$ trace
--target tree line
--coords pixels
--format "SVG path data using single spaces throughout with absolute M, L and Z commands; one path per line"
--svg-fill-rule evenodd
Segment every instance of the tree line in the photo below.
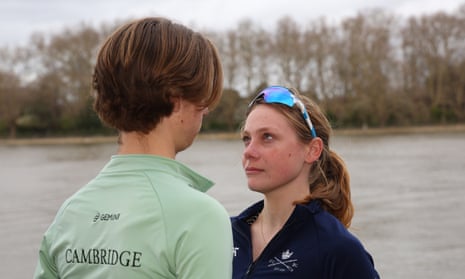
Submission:
M 465 4 L 452 13 L 438 12 L 426 15 L 403 18 L 381 10 L 369 10 L 331 24 L 324 18 L 313 20 L 304 25 L 299 24 L 290 17 L 280 17 L 272 29 L 266 29 L 249 19 L 239 22 L 236 27 L 222 31 L 202 30 L 216 45 L 222 57 L 225 79 L 224 94 L 218 107 L 205 118 L 203 131 L 236 131 L 240 125 L 248 102 L 259 89 L 271 84 L 279 84 L 295 88 L 316 101 L 325 111 L 335 128 L 404 126 L 461 123 L 465 123 Z M 102 126 L 92 109 L 92 100 L 90 96 L 92 70 L 98 50 L 105 37 L 124 21 L 120 20 L 112 23 L 104 23 L 97 28 L 83 23 L 55 34 L 34 33 L 26 47 L 0 48 L 0 135 L 5 137 L 110 134 L 116 132 Z

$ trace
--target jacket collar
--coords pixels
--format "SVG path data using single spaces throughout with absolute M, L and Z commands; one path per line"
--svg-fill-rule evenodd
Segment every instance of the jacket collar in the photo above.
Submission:
M 323 210 L 321 206 L 321 200 L 313 200 L 305 204 L 300 204 L 296 205 L 292 214 L 288 221 L 294 218 L 298 218 L 299 219 L 307 217 L 309 215 L 313 215 Z M 264 205 L 264 201 L 260 200 L 243 211 L 235 218 L 239 221 L 248 223 L 249 224 L 253 223 L 259 214 L 262 210 Z
M 191 187 L 203 192 L 205 192 L 215 184 L 212 181 L 194 171 L 185 165 L 175 160 L 168 158 L 159 156 L 142 154 L 131 154 L 129 155 L 113 155 L 111 159 L 103 169 L 102 173 L 108 172 L 131 171 L 145 171 L 149 172 L 158 171 L 162 173 L 168 173 L 176 177 L 185 181 Z

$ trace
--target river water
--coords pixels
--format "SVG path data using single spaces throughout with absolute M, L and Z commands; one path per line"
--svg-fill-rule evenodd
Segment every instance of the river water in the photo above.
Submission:
M 374 258 L 377 270 L 383 278 L 462 279 L 465 275 L 465 133 L 443 134 L 412 134 L 385 136 L 336 136 L 332 144 L 333 149 L 344 158 L 351 174 L 353 200 L 356 210 L 351 231 L 357 235 Z M 46 145 L 14 146 L 0 145 L 0 278 L 31 278 L 36 265 L 38 248 L 42 235 L 54 217 L 61 203 L 90 179 L 97 174 L 117 148 L 116 144 L 88 144 L 84 145 Z M 242 144 L 236 140 L 197 140 L 191 148 L 179 154 L 178 159 L 218 183 L 207 193 L 220 201 L 232 216 L 244 208 L 260 198 L 258 194 L 248 191 L 240 163 Z

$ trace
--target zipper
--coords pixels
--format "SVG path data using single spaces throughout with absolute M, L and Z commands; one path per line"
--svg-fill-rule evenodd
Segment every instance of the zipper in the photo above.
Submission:
M 248 278 L 251 273 L 252 272 L 255 265 L 256 261 L 255 262 L 253 261 L 248 267 L 246 272 L 244 278 Z M 235 229 L 235 231 L 239 233 L 239 235 L 245 239 L 248 239 L 248 237 L 242 230 L 242 229 L 239 230 Z M 253 249 L 252 246 L 251 242 L 250 240 L 249 246 L 250 248 L 250 252 Z M 251 259 L 252 257 L 252 255 L 248 255 L 250 256 Z M 258 258 L 257 259 L 258 261 Z
M 254 262 L 253 262 L 249 265 L 246 274 L 245 272 L 246 278 L 249 278 L 249 274 L 250 276 L 255 266 L 257 261 L 256 261 Z
M 296 220 L 291 220 L 290 222 L 285 224 L 281 230 L 273 237 L 265 247 L 262 252 L 255 261 L 254 261 L 249 265 L 245 274 L 246 275 L 245 278 L 250 278 L 255 267 L 266 254 L 265 252 L 270 249 L 269 247 L 271 243 L 277 241 L 286 229 L 292 225 L 295 221 Z M 253 249 L 251 245 L 251 249 Z

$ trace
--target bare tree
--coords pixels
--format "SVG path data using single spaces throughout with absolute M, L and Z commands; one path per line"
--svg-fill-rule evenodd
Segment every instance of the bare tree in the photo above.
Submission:
M 8 48 L 1 48 L 0 51 L 0 115 L 0 121 L 5 123 L 9 131 L 9 138 L 16 138 L 18 124 L 20 119 L 23 115 L 26 106 L 29 100 L 30 96 L 25 85 L 28 77 L 25 74 L 27 66 L 27 51 L 23 48 L 17 47 L 12 49 Z
M 91 80 L 94 60 L 96 56 L 98 46 L 101 41 L 102 37 L 95 29 L 89 26 L 83 24 L 78 27 L 71 29 L 66 29 L 62 32 L 53 36 L 48 41 L 44 36 L 36 35 L 34 42 L 33 51 L 36 57 L 38 57 L 39 75 L 34 83 L 37 96 L 48 97 L 53 99 L 45 103 L 52 105 L 50 108 L 52 111 L 49 115 L 65 120 L 68 123 L 79 122 L 79 116 L 90 104 Z M 53 122 L 57 120 L 48 119 Z
M 256 54 L 257 59 L 256 60 L 256 79 L 255 88 L 259 87 L 263 84 L 269 84 L 272 79 L 271 77 L 272 71 L 272 38 L 271 34 L 267 31 L 263 29 L 259 29 L 255 34 Z
M 463 84 L 451 82 L 450 78 L 456 74 L 458 78 L 464 75 L 460 72 L 454 73 L 454 69 L 459 69 L 459 64 L 463 59 L 464 55 L 465 39 L 464 21 L 454 16 L 440 12 L 429 16 L 424 16 L 420 18 L 411 17 L 407 25 L 402 31 L 404 57 L 408 63 L 406 69 L 406 89 L 411 91 L 413 95 L 423 102 L 430 108 L 433 118 L 438 118 L 439 122 L 446 123 L 447 111 L 456 106 L 456 101 L 460 101 Z
M 280 79 L 285 83 L 302 91 L 304 87 L 304 77 L 308 76 L 307 74 L 309 62 L 311 55 L 310 50 L 305 43 L 303 34 L 298 24 L 291 17 L 285 17 L 278 20 L 274 43 L 274 49 L 273 53 L 280 71 Z
M 335 47 L 335 29 L 327 25 L 323 17 L 316 21 L 312 22 L 303 34 L 303 41 L 304 47 L 308 48 L 312 58 L 309 62 L 310 64 L 308 75 L 309 91 L 315 92 L 313 94 L 325 103 L 332 97 L 338 94 L 338 84 L 336 76 L 332 70 L 335 59 L 334 49 Z
M 12 73 L 4 72 L 0 72 L 0 117 L 5 123 L 8 128 L 10 138 L 16 138 L 18 120 L 22 114 L 24 108 L 25 98 L 25 94 L 24 90 L 21 86 L 19 77 Z
M 391 92 L 390 83 L 389 72 L 392 71 L 395 64 L 392 57 L 391 36 L 391 29 L 392 17 L 385 15 L 380 11 L 375 10 L 365 14 L 360 14 L 354 18 L 347 19 L 343 22 L 337 49 L 335 70 L 343 84 L 344 94 L 351 105 L 348 117 L 364 126 L 369 125 L 385 125 L 388 117 L 388 93 Z
M 224 70 L 225 82 L 225 88 L 232 88 L 235 84 L 239 74 L 240 62 L 240 47 L 238 35 L 234 30 L 230 30 L 225 33 L 225 35 L 215 41 L 218 48 L 222 57 L 223 66 Z
M 244 20 L 239 23 L 237 30 L 237 37 L 239 49 L 239 59 L 241 75 L 239 79 L 236 79 L 236 84 L 241 88 L 245 87 L 245 90 L 239 90 L 241 93 L 245 91 L 245 95 L 249 95 L 252 91 L 252 90 L 260 81 L 256 80 L 259 64 L 259 57 L 263 57 L 263 53 L 262 49 L 267 46 L 262 43 L 263 35 L 262 37 L 263 32 L 261 28 L 257 26 L 250 20 Z M 240 83 L 245 83 L 243 87 Z

